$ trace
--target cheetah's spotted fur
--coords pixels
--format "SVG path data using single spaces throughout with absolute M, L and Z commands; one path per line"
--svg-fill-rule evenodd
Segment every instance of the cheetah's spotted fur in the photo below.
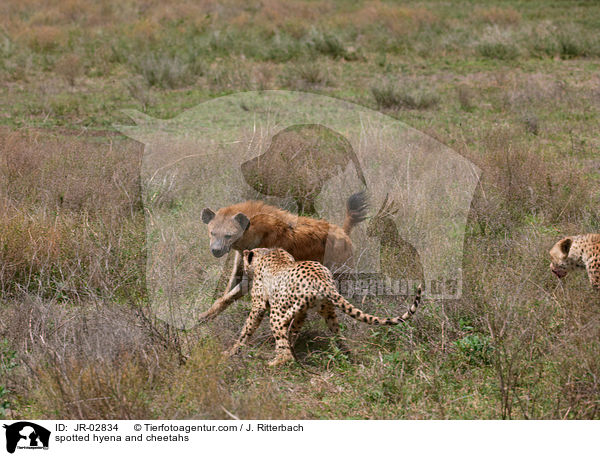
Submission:
M 416 311 L 421 299 L 421 287 L 418 288 L 412 306 L 404 315 L 393 318 L 381 318 L 365 313 L 351 304 L 338 293 L 331 272 L 323 265 L 314 261 L 306 261 L 296 262 L 292 256 L 283 249 L 257 248 L 243 253 L 245 270 L 252 281 L 252 309 L 238 340 L 227 354 L 233 354 L 247 341 L 259 326 L 266 311 L 270 308 L 270 324 L 276 343 L 276 356 L 269 364 L 278 365 L 293 359 L 291 347 L 306 317 L 308 310 L 314 307 L 325 320 L 329 329 L 336 335 L 339 331 L 339 324 L 334 307 L 338 308 L 357 320 L 376 325 L 397 325 L 409 319 Z M 291 343 L 288 332 L 291 328 Z
M 600 290 L 600 234 L 584 234 L 580 235 L 566 237 L 557 242 L 550 251 L 551 261 L 550 266 L 551 270 L 557 277 L 562 278 L 571 270 L 578 268 L 586 268 L 590 282 L 595 289 Z

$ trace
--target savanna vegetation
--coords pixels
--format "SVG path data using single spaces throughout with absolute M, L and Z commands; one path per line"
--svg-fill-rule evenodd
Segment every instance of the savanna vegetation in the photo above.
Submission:
M 600 231 L 600 75 L 600 5 L 594 1 L 395 1 L 144 0 L 3 0 L 0 4 L 0 418 L 96 419 L 161 418 L 412 418 L 463 419 L 478 418 L 593 419 L 600 415 L 600 296 L 590 288 L 585 274 L 571 274 L 561 283 L 549 272 L 547 251 L 562 235 Z M 307 324 L 297 347 L 298 356 L 319 375 L 312 375 L 295 364 L 273 370 L 265 364 L 274 347 L 265 326 L 243 356 L 223 360 L 220 352 L 232 344 L 248 312 L 248 301 L 233 306 L 202 330 L 178 331 L 152 317 L 145 285 L 145 219 L 140 195 L 139 166 L 144 146 L 115 132 L 111 125 L 131 123 L 119 109 L 136 108 L 154 117 L 169 118 L 205 100 L 243 90 L 293 89 L 328 95 L 378 109 L 439 140 L 481 167 L 482 177 L 472 204 L 465 244 L 463 297 L 457 301 L 427 302 L 408 326 L 381 329 L 343 320 L 351 357 L 331 346 L 325 326 L 315 319 Z M 199 222 L 198 236 L 207 236 Z

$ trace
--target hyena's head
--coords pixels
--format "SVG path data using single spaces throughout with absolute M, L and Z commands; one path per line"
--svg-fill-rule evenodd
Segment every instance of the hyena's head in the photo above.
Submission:
M 557 277 L 562 278 L 566 276 L 569 271 L 574 269 L 578 266 L 579 260 L 571 249 L 573 241 L 572 237 L 566 237 L 557 242 L 552 248 L 549 253 L 551 258 L 550 269 Z
M 210 251 L 215 257 L 219 258 L 228 253 L 232 247 L 243 235 L 250 225 L 250 221 L 246 215 L 242 213 L 238 213 L 234 215 L 223 213 L 220 210 L 215 213 L 209 208 L 204 208 L 201 215 L 203 223 L 207 224 L 210 240 Z

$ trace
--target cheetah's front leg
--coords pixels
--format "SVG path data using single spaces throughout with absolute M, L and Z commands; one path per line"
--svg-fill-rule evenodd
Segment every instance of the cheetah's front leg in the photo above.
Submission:
M 261 323 L 268 306 L 268 301 L 259 296 L 252 296 L 253 305 L 249 315 L 243 327 L 239 338 L 232 348 L 223 353 L 227 356 L 231 356 L 237 352 L 247 341 L 254 333 Z

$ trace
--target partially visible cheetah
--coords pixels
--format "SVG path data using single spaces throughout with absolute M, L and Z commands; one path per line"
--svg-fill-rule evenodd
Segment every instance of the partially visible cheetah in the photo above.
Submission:
M 596 289 L 600 291 L 600 234 L 584 234 L 581 235 L 565 237 L 556 243 L 549 252 L 551 257 L 550 270 L 559 278 L 563 278 L 571 270 L 578 268 L 586 268 L 591 285 Z
M 334 306 L 356 319 L 373 325 L 397 325 L 409 319 L 416 311 L 421 299 L 421 286 L 417 289 L 415 298 L 411 307 L 404 315 L 393 318 L 381 318 L 365 313 L 351 304 L 338 293 L 332 274 L 325 266 L 315 261 L 306 261 L 296 262 L 292 255 L 280 248 L 259 248 L 243 252 L 244 267 L 252 283 L 251 295 L 253 307 L 237 342 L 226 354 L 234 354 L 251 336 L 259 326 L 266 311 L 270 308 L 270 324 L 276 343 L 276 356 L 268 365 L 275 366 L 293 359 L 288 333 L 291 329 L 291 344 L 293 344 L 310 308 L 316 307 L 318 312 L 325 320 L 329 329 L 336 335 L 339 331 L 339 325 Z

